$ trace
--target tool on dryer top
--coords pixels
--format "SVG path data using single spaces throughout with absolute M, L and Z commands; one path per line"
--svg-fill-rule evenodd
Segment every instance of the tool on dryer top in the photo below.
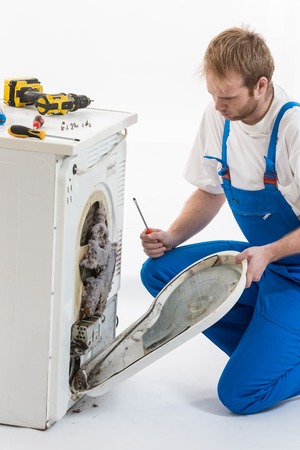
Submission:
M 60 115 L 75 111 L 82 108 L 89 106 L 92 101 L 90 98 L 85 95 L 77 95 L 72 93 L 64 94 L 66 93 L 50 94 L 43 93 L 43 88 L 37 78 L 16 78 L 14 79 L 6 79 L 4 83 L 4 103 L 10 106 L 17 107 L 23 107 L 29 105 L 34 105 L 42 115 L 49 114 Z
M 149 228 L 147 224 L 141 211 L 137 201 L 136 198 L 133 198 L 133 200 L 143 221 L 146 228 L 146 234 L 151 234 L 152 230 L 152 229 Z
M 39 129 L 42 125 L 43 127 L 44 122 L 44 118 L 40 115 L 36 115 L 38 116 L 35 116 L 33 123 L 33 128 L 35 129 Z
M 48 134 L 43 130 L 35 129 L 31 128 L 21 125 L 13 125 L 7 129 L 8 133 L 12 136 L 20 138 L 31 138 L 29 137 L 37 138 L 41 140 L 45 139 L 47 137 L 57 138 L 61 139 L 65 139 L 75 141 L 80 141 L 80 139 L 72 138 L 61 136 Z
M 1 107 L 0 110 L 0 125 L 3 125 L 6 121 L 6 116 L 3 111 Z

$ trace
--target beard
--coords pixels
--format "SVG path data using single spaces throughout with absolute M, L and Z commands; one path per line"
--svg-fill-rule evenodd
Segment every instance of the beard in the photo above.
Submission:
M 247 117 L 248 118 L 256 111 L 258 104 L 258 100 L 251 96 L 248 100 L 246 104 L 233 114 L 226 114 L 226 118 L 231 121 L 247 121 Z

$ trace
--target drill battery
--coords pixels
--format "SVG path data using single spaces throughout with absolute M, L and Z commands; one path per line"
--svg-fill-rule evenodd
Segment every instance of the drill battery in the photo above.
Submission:
M 37 78 L 23 78 L 5 79 L 4 84 L 4 103 L 10 106 L 17 107 L 23 107 L 27 105 L 31 105 L 35 103 L 36 99 L 38 96 L 37 94 L 43 92 L 43 88 Z

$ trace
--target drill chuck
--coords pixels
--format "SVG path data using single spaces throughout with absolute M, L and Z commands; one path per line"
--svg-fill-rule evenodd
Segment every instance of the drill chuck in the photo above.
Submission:
M 69 94 L 73 99 L 73 107 L 72 111 L 75 111 L 82 108 L 87 108 L 85 107 L 89 106 L 92 101 L 91 99 L 84 95 Z

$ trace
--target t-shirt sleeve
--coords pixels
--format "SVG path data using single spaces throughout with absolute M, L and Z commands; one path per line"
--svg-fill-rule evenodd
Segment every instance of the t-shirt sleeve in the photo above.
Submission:
M 183 173 L 184 178 L 193 185 L 208 192 L 215 194 L 219 194 L 223 193 L 220 179 L 218 172 L 220 165 L 216 160 L 206 158 L 203 156 L 215 156 L 221 159 L 221 146 L 224 123 L 224 121 L 220 115 L 214 110 L 214 104 L 209 104 L 204 113 L 193 145 L 185 165 Z

